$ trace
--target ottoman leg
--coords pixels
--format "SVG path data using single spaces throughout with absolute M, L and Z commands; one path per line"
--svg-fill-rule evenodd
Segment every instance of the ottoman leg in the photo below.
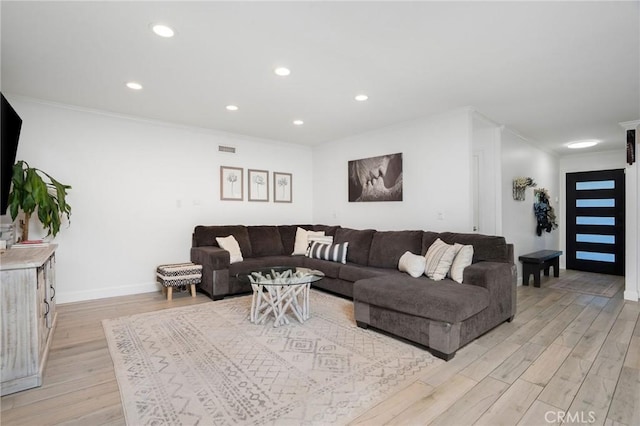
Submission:
M 191 284 L 190 287 L 192 297 L 196 297 L 196 286 L 195 284 Z
M 167 301 L 172 301 L 172 292 L 173 288 L 170 286 L 168 287 L 167 288 Z
M 166 295 L 167 291 L 167 287 L 163 286 L 162 287 L 162 294 L 165 295 Z

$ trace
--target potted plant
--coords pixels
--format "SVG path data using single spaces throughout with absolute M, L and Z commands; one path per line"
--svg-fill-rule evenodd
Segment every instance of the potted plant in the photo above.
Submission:
M 24 212 L 25 217 L 22 223 L 22 241 L 28 240 L 29 228 L 29 222 L 32 214 L 37 210 L 37 215 L 44 228 L 48 231 L 47 236 L 51 235 L 56 236 L 60 229 L 62 215 L 66 215 L 68 221 L 71 213 L 71 206 L 66 202 L 67 190 L 72 187 L 61 183 L 45 172 L 39 169 L 30 167 L 25 161 L 19 161 L 13 166 L 12 183 L 12 189 L 9 195 L 9 208 L 12 219 L 15 220 L 20 210 Z

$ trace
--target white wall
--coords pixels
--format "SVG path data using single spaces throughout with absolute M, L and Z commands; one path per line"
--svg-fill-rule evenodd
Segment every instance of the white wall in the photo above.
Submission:
M 23 121 L 17 158 L 46 171 L 62 182 L 73 186 L 68 199 L 72 207 L 71 227 L 64 226 L 54 241 L 60 244 L 57 254 L 58 302 L 65 302 L 137 293 L 156 290 L 155 268 L 158 264 L 188 261 L 193 227 L 202 224 L 283 224 L 311 222 L 312 151 L 308 147 L 146 121 L 47 104 L 32 100 L 7 96 Z M 247 202 L 246 168 L 293 173 L 293 204 Z M 245 167 L 245 201 L 221 201 L 219 194 L 219 165 Z M 236 146 L 237 154 L 218 153 L 218 144 Z M 34 219 L 31 238 L 44 235 Z
M 503 223 L 502 232 L 508 242 L 514 244 L 514 250 L 515 262 L 518 268 L 519 286 L 521 283 L 522 267 L 518 259 L 520 255 L 544 249 L 559 249 L 559 237 L 564 231 L 562 227 L 549 233 L 544 231 L 540 237 L 536 234 L 536 221 L 533 208 L 534 198 L 534 188 L 527 188 L 525 201 L 515 201 L 512 196 L 512 180 L 517 177 L 532 177 L 537 184 L 537 188 L 545 188 L 549 190 L 551 205 L 559 218 L 560 210 L 558 176 L 558 161 L 557 157 L 532 145 L 520 136 L 505 128 L 502 132 L 501 139 L 502 196 L 502 213 Z
M 438 231 L 471 232 L 470 160 L 471 156 L 469 109 L 463 109 L 432 117 L 377 130 L 369 133 L 327 143 L 314 147 L 313 154 L 314 173 L 313 184 L 313 221 L 317 223 L 337 224 L 358 229 L 371 228 L 383 230 L 420 229 Z M 348 161 L 394 153 L 403 152 L 403 202 L 348 202 Z
M 637 120 L 629 123 L 624 123 L 625 130 L 636 129 L 636 135 L 635 145 L 636 151 L 636 160 L 633 165 L 625 164 L 626 170 L 625 182 L 626 184 L 626 212 L 625 225 L 626 237 L 625 248 L 626 252 L 625 277 L 625 288 L 624 297 L 629 300 L 636 301 L 640 300 L 640 192 L 640 164 L 637 159 L 640 152 L 640 148 L 638 141 L 640 138 L 640 121 Z

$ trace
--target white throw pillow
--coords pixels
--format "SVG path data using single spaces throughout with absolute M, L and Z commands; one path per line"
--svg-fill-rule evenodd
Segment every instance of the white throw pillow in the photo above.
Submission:
M 449 273 L 449 276 L 455 281 L 459 283 L 463 283 L 463 275 L 464 269 L 468 266 L 472 264 L 474 250 L 472 245 L 463 245 L 455 243 L 454 246 L 457 252 L 452 263 Z
M 296 236 L 294 246 L 294 250 L 292 255 L 306 255 L 309 244 L 309 237 L 317 237 L 326 235 L 324 231 L 308 231 L 302 228 L 298 227 L 296 232 Z
M 324 244 L 333 244 L 333 236 L 324 236 L 326 235 L 319 236 L 313 235 L 309 235 L 308 238 L 309 245 L 313 242 L 318 242 Z
M 419 277 L 424 273 L 426 266 L 426 258 L 422 256 L 413 254 L 409 250 L 403 254 L 399 260 L 398 267 L 399 271 L 408 273 L 410 275 L 415 278 Z
M 216 240 L 219 246 L 230 253 L 230 263 L 235 263 L 243 261 L 243 257 L 238 243 L 234 236 L 231 235 L 226 237 L 216 237 Z
M 425 256 L 426 260 L 425 275 L 435 281 L 438 281 L 444 279 L 450 268 L 456 253 L 455 246 L 447 244 L 438 238 L 429 248 Z

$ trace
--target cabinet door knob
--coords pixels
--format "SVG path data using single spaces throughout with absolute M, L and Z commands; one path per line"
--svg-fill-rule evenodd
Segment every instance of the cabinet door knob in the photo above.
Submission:
M 55 298 L 56 291 L 54 286 L 52 285 L 50 285 L 50 288 L 53 292 L 50 300 L 53 301 Z
M 44 303 L 46 304 L 46 311 L 43 316 L 45 317 L 49 314 L 50 308 L 49 304 L 45 299 Z

